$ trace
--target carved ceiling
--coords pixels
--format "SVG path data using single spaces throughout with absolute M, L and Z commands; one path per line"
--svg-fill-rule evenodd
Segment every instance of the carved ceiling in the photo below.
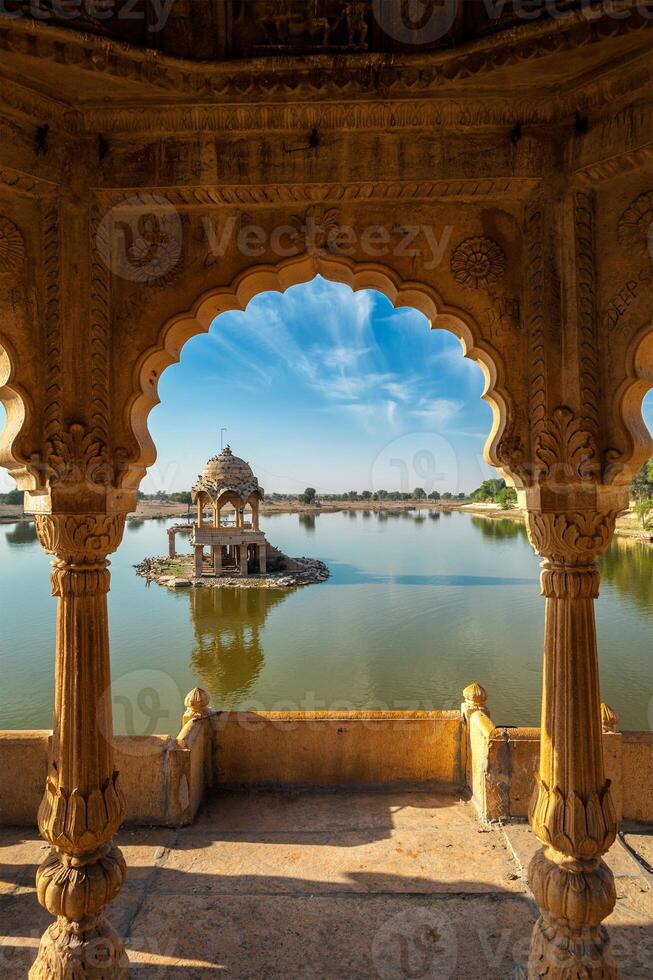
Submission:
M 415 49 L 430 50 L 454 47 L 541 18 L 547 5 L 511 1 L 487 2 L 480 0 L 63 0 L 6 0 L 4 8 L 38 21 L 108 37 L 175 56 L 201 60 L 339 51 L 395 52 Z M 557 0 L 556 7 L 560 12 L 582 8 L 583 0 Z

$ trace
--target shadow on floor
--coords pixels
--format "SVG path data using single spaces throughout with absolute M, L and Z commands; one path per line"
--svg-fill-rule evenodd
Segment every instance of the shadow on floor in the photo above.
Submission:
M 501 829 L 479 827 L 472 806 L 458 797 L 432 793 L 342 791 L 335 793 L 229 793 L 207 802 L 194 826 L 180 830 L 124 830 L 119 837 L 130 869 L 128 879 L 109 916 L 126 940 L 131 962 L 131 976 L 144 980 L 194 980 L 220 974 L 251 980 L 274 978 L 341 980 L 364 978 L 462 978 L 484 980 L 525 977 L 530 933 L 537 916 L 522 871 Z M 32 884 L 35 864 L 43 853 L 36 833 L 0 832 L 0 923 L 0 975 L 4 980 L 25 977 L 37 950 L 39 935 L 52 920 L 38 905 Z M 653 976 L 653 919 L 639 878 L 619 877 L 620 909 L 611 931 L 625 977 L 638 979 Z

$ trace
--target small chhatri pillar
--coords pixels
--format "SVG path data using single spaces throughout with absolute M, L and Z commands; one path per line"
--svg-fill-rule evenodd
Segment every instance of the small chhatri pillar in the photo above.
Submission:
M 246 543 L 240 545 L 240 571 L 242 576 L 248 576 L 248 548 Z
M 202 545 L 196 545 L 194 549 L 195 563 L 195 578 L 201 578 L 203 574 L 203 563 L 204 549 Z
M 222 545 L 218 545 L 213 547 L 213 556 L 214 572 L 217 577 L 222 573 Z

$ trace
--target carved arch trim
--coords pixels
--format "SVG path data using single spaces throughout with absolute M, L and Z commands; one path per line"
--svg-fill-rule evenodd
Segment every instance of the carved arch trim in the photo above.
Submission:
M 120 486 L 125 489 L 136 489 L 147 471 L 156 461 L 156 450 L 148 429 L 148 418 L 151 411 L 159 402 L 158 387 L 160 377 L 167 367 L 179 362 L 184 345 L 194 336 L 207 332 L 217 316 L 226 311 L 243 311 L 256 295 L 271 291 L 284 292 L 292 286 L 310 282 L 318 275 L 330 281 L 346 284 L 354 291 L 373 289 L 385 295 L 395 307 L 412 307 L 425 315 L 432 329 L 446 329 L 460 340 L 464 355 L 479 365 L 485 378 L 485 389 L 482 396 L 492 409 L 493 422 L 485 448 L 485 458 L 518 485 L 522 486 L 518 472 L 510 471 L 501 460 L 500 444 L 515 413 L 512 398 L 507 388 L 504 364 L 500 354 L 482 339 L 480 327 L 468 312 L 445 304 L 432 286 L 422 282 L 404 281 L 389 267 L 375 263 L 358 263 L 346 258 L 306 254 L 272 265 L 257 265 L 239 274 L 231 284 L 216 287 L 201 295 L 192 308 L 171 318 L 160 333 L 160 343 L 143 354 L 136 367 L 135 390 L 126 408 L 130 429 L 140 448 L 139 458 L 123 467 Z
M 623 429 L 627 438 L 627 445 L 624 453 L 609 449 L 606 460 L 605 479 L 606 483 L 622 486 L 629 485 L 645 462 L 653 453 L 653 439 L 644 420 L 642 410 L 643 401 L 649 390 L 653 389 L 653 319 L 638 332 L 629 346 L 626 355 L 625 380 L 618 389 L 614 401 L 614 410 L 618 415 L 617 421 Z
M 4 427 L 0 428 L 0 466 L 6 468 L 16 480 L 20 490 L 32 490 L 36 488 L 36 480 L 30 469 L 28 460 L 21 455 L 18 449 L 20 437 L 33 415 L 33 411 L 28 394 L 15 378 L 17 360 L 9 341 L 0 333 L 0 401 L 5 409 L 7 418 Z

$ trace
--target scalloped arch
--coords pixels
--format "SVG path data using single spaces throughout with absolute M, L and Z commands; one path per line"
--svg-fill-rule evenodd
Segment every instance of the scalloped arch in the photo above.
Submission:
M 32 415 L 31 404 L 26 392 L 15 380 L 16 358 L 8 341 L 0 334 L 0 400 L 6 411 L 6 423 L 0 431 L 0 466 L 6 468 L 15 479 L 20 490 L 34 490 L 37 486 L 37 478 L 28 466 L 28 461 L 18 453 L 16 448 L 19 440 Z
M 638 332 L 628 349 L 626 357 L 626 379 L 618 390 L 616 398 L 617 409 L 629 441 L 626 451 L 607 463 L 605 479 L 607 483 L 622 486 L 630 484 L 645 462 L 653 453 L 653 438 L 643 418 L 642 407 L 645 396 L 653 387 L 653 320 Z
M 354 291 L 373 289 L 385 295 L 395 307 L 411 307 L 423 313 L 433 328 L 448 330 L 460 340 L 464 355 L 479 365 L 485 377 L 485 389 L 482 396 L 492 409 L 493 423 L 485 448 L 486 460 L 520 487 L 519 475 L 507 471 L 497 458 L 497 449 L 505 429 L 507 419 L 514 417 L 512 401 L 506 386 L 503 362 L 497 351 L 482 341 L 478 325 L 467 312 L 444 304 L 432 286 L 416 281 L 404 281 L 387 266 L 374 263 L 357 263 L 347 259 L 307 254 L 275 265 L 256 265 L 242 272 L 230 285 L 214 288 L 201 295 L 190 310 L 172 317 L 163 327 L 158 346 L 147 351 L 137 365 L 136 390 L 128 406 L 128 415 L 132 432 L 140 448 L 140 457 L 122 472 L 121 487 L 135 490 L 156 458 L 156 449 L 147 427 L 150 411 L 159 403 L 158 384 L 165 369 L 180 360 L 182 349 L 189 339 L 201 333 L 206 333 L 217 316 L 226 311 L 243 311 L 255 296 L 268 291 L 284 292 L 292 286 L 309 282 L 319 275 L 327 280 L 346 284 Z

